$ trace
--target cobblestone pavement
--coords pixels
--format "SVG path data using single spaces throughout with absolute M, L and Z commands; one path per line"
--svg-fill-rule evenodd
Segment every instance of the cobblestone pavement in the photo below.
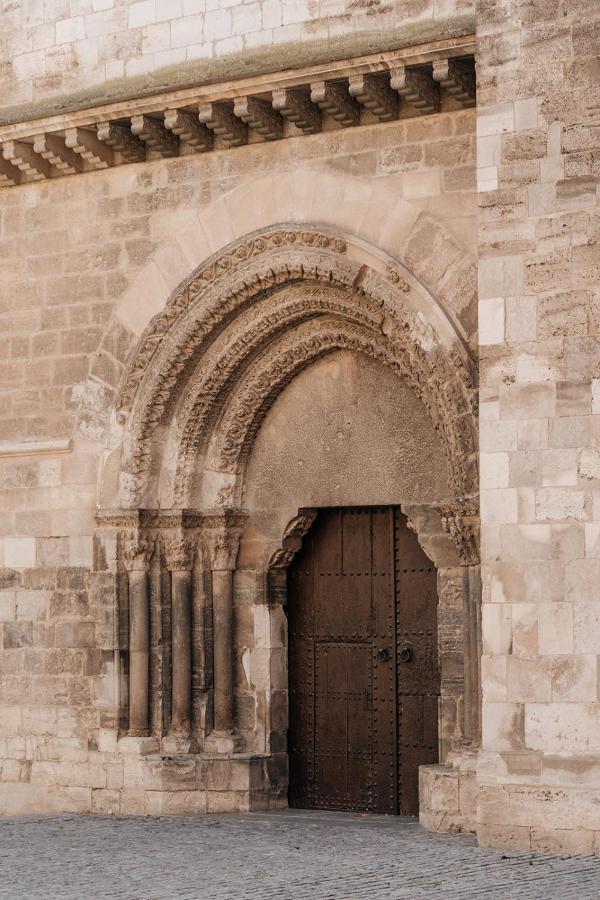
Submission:
M 252 814 L 128 819 L 69 815 L 0 820 L 0 897 L 8 900 L 114 898 L 130 900 L 262 900 L 281 898 L 288 900 L 414 900 L 418 898 L 521 898 L 596 900 L 600 897 L 600 860 L 478 850 L 472 836 L 429 835 L 410 819 L 296 811 Z

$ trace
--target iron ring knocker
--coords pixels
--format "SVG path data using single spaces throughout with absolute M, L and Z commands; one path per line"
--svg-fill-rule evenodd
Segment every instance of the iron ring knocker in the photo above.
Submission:
M 378 660 L 381 661 L 387 662 L 390 660 L 391 656 L 389 648 L 383 647 L 378 650 L 376 655 Z
M 400 661 L 404 663 L 408 663 L 412 661 L 414 654 L 413 646 L 409 643 L 404 643 L 401 647 L 399 651 L 399 657 Z

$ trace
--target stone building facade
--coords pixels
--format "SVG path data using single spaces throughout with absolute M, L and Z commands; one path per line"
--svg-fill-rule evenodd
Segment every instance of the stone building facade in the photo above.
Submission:
M 145 814 L 263 809 L 288 803 L 288 570 L 325 509 L 398 507 L 437 574 L 438 744 L 419 774 L 419 817 L 432 830 L 474 831 L 483 846 L 600 853 L 600 214 L 600 16 L 593 0 L 108 0 L 12 0 L 1 10 L 0 306 L 0 811 L 5 814 L 57 811 Z M 373 668 L 388 662 L 382 647 Z

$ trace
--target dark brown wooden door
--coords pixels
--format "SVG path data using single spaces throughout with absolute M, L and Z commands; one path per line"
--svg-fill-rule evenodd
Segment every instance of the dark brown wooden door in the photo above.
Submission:
M 420 549 L 400 510 L 392 508 L 322 509 L 288 572 L 290 705 L 289 726 L 290 783 L 289 805 L 297 807 L 417 814 L 418 765 L 437 759 L 437 698 L 440 680 L 437 671 L 435 570 Z

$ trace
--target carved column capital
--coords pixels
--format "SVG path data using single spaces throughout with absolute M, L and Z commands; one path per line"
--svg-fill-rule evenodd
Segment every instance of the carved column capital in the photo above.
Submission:
M 280 569 L 288 567 L 301 547 L 303 538 L 312 525 L 317 515 L 317 509 L 307 509 L 302 510 L 289 522 L 284 531 L 281 548 L 274 551 L 269 560 L 267 567 L 269 569 Z
M 190 537 L 168 537 L 161 540 L 164 558 L 166 566 L 169 571 L 189 571 L 193 568 L 195 553 L 195 541 Z
M 480 561 L 480 528 L 479 505 L 478 497 L 472 496 L 445 503 L 439 504 L 442 527 L 445 532 L 452 537 L 456 545 L 461 564 L 467 566 L 478 565 Z
M 203 541 L 207 554 L 210 567 L 212 571 L 231 571 L 235 569 L 240 539 L 246 519 L 246 514 L 241 512 L 227 511 L 204 517 L 202 529 L 203 535 Z
M 129 536 L 124 539 L 124 543 L 122 557 L 125 568 L 130 572 L 141 571 L 146 571 L 155 550 L 155 542 L 151 540 L 142 539 L 137 535 L 133 537 Z

